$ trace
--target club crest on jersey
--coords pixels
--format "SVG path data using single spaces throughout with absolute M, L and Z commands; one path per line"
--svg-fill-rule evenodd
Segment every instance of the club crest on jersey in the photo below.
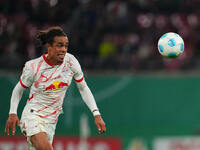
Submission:
M 51 90 L 55 91 L 68 86 L 68 83 L 62 82 L 57 80 L 55 81 L 44 89 L 47 91 L 47 90 Z

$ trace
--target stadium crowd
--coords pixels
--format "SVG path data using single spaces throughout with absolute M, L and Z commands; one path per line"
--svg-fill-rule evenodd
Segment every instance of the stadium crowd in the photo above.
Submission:
M 38 41 L 34 40 L 37 29 L 42 29 L 51 26 L 61 26 L 66 32 L 69 38 L 69 52 L 75 55 L 79 60 L 83 68 L 93 71 L 100 70 L 119 70 L 132 71 L 155 70 L 183 70 L 198 69 L 200 66 L 200 15 L 199 11 L 200 5 L 200 1 L 198 0 L 144 0 L 65 0 L 0 0 L 0 69 L 18 69 L 22 67 L 25 61 L 38 57 L 45 51 L 45 47 L 39 47 Z M 181 35 L 185 42 L 185 50 L 183 54 L 180 58 L 171 60 L 162 58 L 157 49 L 157 42 L 160 36 L 167 32 L 175 32 Z

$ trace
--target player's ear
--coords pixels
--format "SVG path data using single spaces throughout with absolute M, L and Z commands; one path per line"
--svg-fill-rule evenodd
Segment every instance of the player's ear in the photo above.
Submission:
M 51 46 L 51 44 L 47 43 L 45 45 L 48 50 Z

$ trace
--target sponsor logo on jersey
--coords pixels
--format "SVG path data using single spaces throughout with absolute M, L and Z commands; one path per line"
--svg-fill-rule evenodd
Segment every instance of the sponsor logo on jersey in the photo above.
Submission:
M 55 91 L 68 86 L 68 83 L 62 82 L 57 80 L 55 81 L 44 89 L 47 91 L 47 90 L 51 90 Z

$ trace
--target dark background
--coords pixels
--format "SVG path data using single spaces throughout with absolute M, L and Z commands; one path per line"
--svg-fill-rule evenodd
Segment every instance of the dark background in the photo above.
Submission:
M 35 34 L 37 30 L 45 29 L 51 26 L 61 26 L 66 32 L 69 38 L 69 52 L 76 56 L 84 69 L 92 71 L 113 71 L 140 72 L 145 71 L 149 72 L 156 71 L 191 71 L 199 69 L 199 54 L 200 26 L 199 28 L 200 16 L 199 11 L 200 4 L 199 0 L 111 0 L 35 0 L 0 0 L 0 69 L 12 70 L 21 69 L 25 61 L 38 57 L 45 52 L 45 47 L 39 47 L 38 41 L 35 40 Z M 161 35 L 167 32 L 175 32 L 181 35 L 185 42 L 185 50 L 183 55 L 179 58 L 175 60 L 167 60 L 162 58 L 158 52 L 157 47 L 157 42 Z

